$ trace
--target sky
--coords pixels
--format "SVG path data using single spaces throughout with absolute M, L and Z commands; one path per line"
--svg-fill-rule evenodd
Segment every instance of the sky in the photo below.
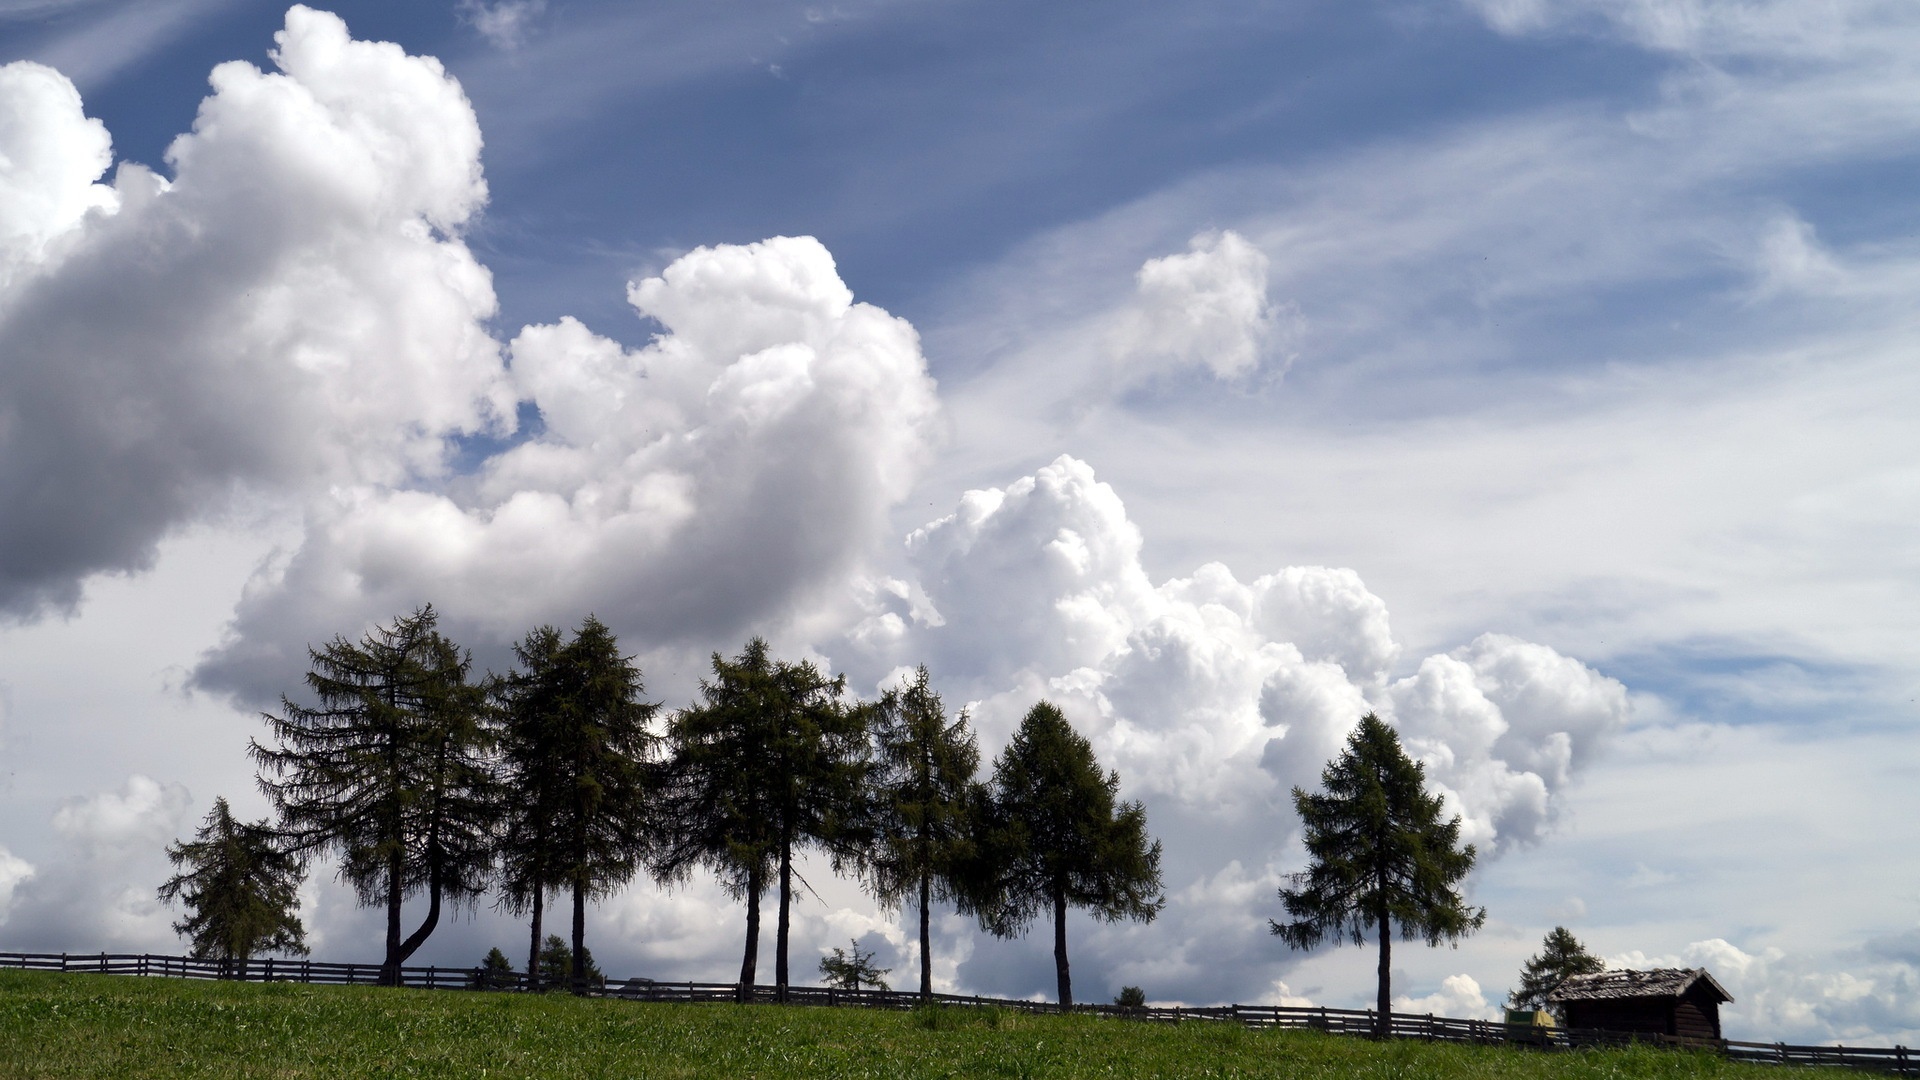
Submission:
M 668 709 L 690 704 L 709 657 L 762 634 L 782 656 L 818 659 L 869 698 L 923 662 L 952 710 L 968 709 L 988 761 L 1042 697 L 1060 704 L 1164 842 L 1167 907 L 1152 924 L 1069 922 L 1077 997 L 1364 1006 L 1374 993 L 1367 949 L 1289 950 L 1267 931 L 1284 877 L 1305 865 L 1292 804 L 1368 710 L 1392 722 L 1480 854 L 1466 888 L 1489 922 L 1457 947 L 1395 949 L 1395 998 L 1407 1010 L 1489 1017 L 1556 924 L 1616 966 L 1706 966 L 1734 995 L 1724 1027 L 1736 1039 L 1914 1045 L 1920 1025 L 1920 369 L 1920 9 L 1892 0 L 1321 0 L 1043 5 L 948 0 L 343 3 L 324 9 L 229 0 L 0 0 L 0 948 L 176 952 L 163 852 L 225 795 L 243 815 L 266 815 L 245 747 L 306 671 L 306 649 L 432 603 L 480 669 L 502 670 L 529 629 L 605 619 Z M 589 912 L 588 943 L 609 974 L 722 981 L 737 972 L 745 910 L 706 878 L 667 890 L 643 878 Z M 851 937 L 913 984 L 912 911 L 886 911 L 816 860 L 795 911 L 795 971 Z M 1007 941 L 936 909 L 935 986 L 968 993 L 1051 996 L 1047 928 Z M 376 959 L 381 921 L 317 863 L 302 898 L 315 956 Z M 440 927 L 416 961 L 460 965 L 524 946 L 525 927 L 483 904 Z

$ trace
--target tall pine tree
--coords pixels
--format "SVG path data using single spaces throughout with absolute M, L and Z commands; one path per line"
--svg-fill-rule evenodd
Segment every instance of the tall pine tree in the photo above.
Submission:
M 521 669 L 496 683 L 495 696 L 500 705 L 502 759 L 508 792 L 502 848 L 503 889 L 509 908 L 533 908 L 534 920 L 530 970 L 539 962 L 541 906 L 545 892 L 566 887 L 572 898 L 571 949 L 573 986 L 586 984 L 585 912 L 587 901 L 610 894 L 628 883 L 653 843 L 654 813 L 661 771 L 654 754 L 659 740 L 651 725 L 659 706 L 643 701 L 642 672 L 621 654 L 612 631 L 591 614 L 565 644 L 550 626 L 537 629 L 515 648 Z
M 873 789 L 875 845 L 870 857 L 875 896 L 890 907 L 915 896 L 918 906 L 921 995 L 932 994 L 930 963 L 930 907 L 933 900 L 958 901 L 968 910 L 964 870 L 973 849 L 971 812 L 980 755 L 965 713 L 949 722 L 940 697 L 931 690 L 928 670 L 922 665 L 907 685 L 887 692 L 873 709 L 872 732 L 877 751 L 877 772 Z
M 666 842 L 656 863 L 656 872 L 669 879 L 682 878 L 697 864 L 716 870 L 728 888 L 748 901 L 748 933 L 741 974 L 742 995 L 750 992 L 757 964 L 760 898 L 772 877 L 779 890 L 775 983 L 777 1000 L 784 1000 L 789 982 L 789 939 L 795 851 L 810 844 L 826 849 L 838 867 L 860 861 L 865 855 L 859 827 L 869 770 L 864 711 L 844 701 L 844 678 L 827 678 L 813 663 L 774 661 L 764 641 L 756 638 L 732 662 L 713 655 L 713 677 L 702 682 L 703 704 L 680 712 L 668 727 L 674 755 Z
M 491 866 L 495 806 L 482 690 L 467 681 L 471 658 L 436 631 L 437 617 L 430 605 L 367 633 L 357 644 L 338 636 L 322 650 L 309 649 L 312 667 L 305 680 L 318 706 L 303 706 L 283 696 L 283 716 L 264 714 L 277 746 L 251 741 L 250 754 L 260 767 L 259 784 L 279 812 L 281 832 L 299 854 L 333 850 L 340 858 L 340 878 L 353 885 L 362 904 L 386 907 L 386 934 L 382 981 L 398 985 L 401 966 L 437 927 L 444 903 L 468 902 L 482 892 Z M 425 892 L 429 909 L 418 929 L 403 939 L 401 919 L 404 898 Z
M 246 822 L 236 820 L 223 796 L 217 800 L 192 841 L 169 844 L 167 856 L 178 872 L 157 890 L 161 902 L 183 901 L 189 913 L 172 928 L 190 940 L 192 956 L 223 961 L 244 961 L 263 950 L 306 955 L 303 926 L 297 914 L 298 889 L 305 876 L 298 857 L 282 849 L 268 821 Z
M 1001 937 L 1020 935 L 1042 909 L 1052 914 L 1058 999 L 1064 1007 L 1073 1003 L 1067 946 L 1066 917 L 1069 906 L 1085 908 L 1108 922 L 1131 919 L 1150 923 L 1164 905 L 1160 872 L 1161 844 L 1148 836 L 1144 809 L 1139 802 L 1118 802 L 1118 773 L 1102 773 L 1089 742 L 1075 731 L 1057 707 L 1042 700 L 1027 713 L 1009 745 L 995 762 L 986 844 L 975 860 L 980 870 L 971 889 L 978 898 L 982 926 Z
M 550 719 L 561 710 L 564 685 L 558 675 L 565 638 L 553 626 L 541 626 L 514 646 L 518 669 L 492 679 L 489 686 L 498 726 L 501 791 L 501 832 L 498 849 L 501 898 L 499 906 L 514 915 L 530 915 L 530 940 L 526 970 L 537 989 L 544 935 L 544 908 L 547 895 L 558 888 L 552 826 L 559 816 L 557 784 L 546 783 Z
M 765 745 L 770 741 L 762 700 L 770 696 L 772 661 L 765 642 L 757 637 L 732 661 L 713 653 L 710 676 L 700 683 L 701 704 L 679 711 L 669 721 L 670 766 L 662 813 L 664 842 L 656 855 L 653 870 L 664 881 L 684 881 L 697 866 L 711 870 L 731 894 L 745 901 L 747 918 L 744 953 L 738 982 L 741 1001 L 748 998 L 756 981 L 761 902 L 775 849 L 770 806 L 773 794 Z
M 1392 931 L 1396 926 L 1403 940 L 1423 939 L 1431 946 L 1461 938 L 1484 924 L 1485 910 L 1468 907 L 1453 887 L 1471 870 L 1477 854 L 1471 844 L 1459 849 L 1460 818 L 1441 821 L 1442 799 L 1424 791 L 1424 767 L 1407 756 L 1393 730 L 1371 713 L 1353 731 L 1343 752 L 1322 771 L 1323 794 L 1311 794 L 1294 787 L 1293 800 L 1303 823 L 1310 868 L 1292 875 L 1279 894 L 1291 922 L 1270 922 L 1271 931 L 1296 948 L 1309 949 L 1329 937 L 1364 946 L 1368 930 L 1377 931 L 1379 949 L 1376 1032 L 1382 1039 L 1390 1033 L 1390 972 Z

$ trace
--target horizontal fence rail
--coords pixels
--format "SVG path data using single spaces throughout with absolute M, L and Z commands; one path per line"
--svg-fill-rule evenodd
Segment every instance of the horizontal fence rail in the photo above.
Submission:
M 777 987 L 756 984 L 744 992 L 738 984 L 634 979 L 603 981 L 583 988 L 586 995 L 633 1001 L 689 1003 L 758 1003 L 909 1010 L 935 1003 L 950 1006 L 982 1006 L 1033 1014 L 1077 1013 L 1153 1022 L 1235 1022 L 1249 1027 L 1315 1030 L 1337 1034 L 1372 1035 L 1375 1029 L 1374 1011 L 1313 1007 L 1242 1005 L 1175 1007 L 1081 1004 L 1065 1007 L 1041 1001 L 885 990 L 789 986 L 782 997 Z M 1718 1052 L 1733 1060 L 1764 1064 L 1839 1066 L 1920 1078 L 1920 1054 L 1906 1047 L 1813 1046 L 1689 1038 L 1656 1034 L 1558 1028 L 1392 1012 L 1389 1032 L 1396 1038 L 1565 1050 L 1640 1043 Z M 0 953 L 0 968 L 196 979 L 374 986 L 382 982 L 383 965 L 272 958 L 224 961 L 152 954 Z M 433 990 L 522 991 L 542 988 L 529 975 L 487 969 L 402 966 L 398 985 Z

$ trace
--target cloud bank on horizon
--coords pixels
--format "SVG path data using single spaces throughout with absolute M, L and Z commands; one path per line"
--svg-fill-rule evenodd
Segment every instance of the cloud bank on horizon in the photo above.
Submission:
M 1088 969 L 1153 986 L 1156 997 L 1302 999 L 1310 992 L 1264 933 L 1274 887 L 1296 860 L 1287 791 L 1311 785 L 1364 711 L 1392 720 L 1489 861 L 1544 842 L 1563 818 L 1571 785 L 1640 719 L 1628 686 L 1545 644 L 1485 631 L 1414 656 L 1394 636 L 1386 603 L 1350 568 L 1203 564 L 1156 582 L 1123 497 L 1073 452 L 960 494 L 948 514 L 924 513 L 903 540 L 896 525 L 952 425 L 914 325 L 854 296 L 824 244 L 806 235 L 694 248 L 628 285 L 628 304 L 658 332 L 635 348 L 567 316 L 500 335 L 492 274 L 464 239 L 488 204 L 479 118 L 441 62 L 353 36 L 335 15 L 295 6 L 274 39 L 273 71 L 226 62 L 161 172 L 113 158 L 109 135 L 62 73 L 27 61 L 0 66 L 0 357 L 0 506 L 0 612 L 24 625 L 77 612 L 89 581 L 146 572 L 165 541 L 195 527 L 253 513 L 291 524 L 295 540 L 260 563 L 191 685 L 248 707 L 269 703 L 304 672 L 306 645 L 433 601 L 459 640 L 496 651 L 534 625 L 600 614 L 643 656 L 682 663 L 764 632 L 786 649 L 822 656 L 871 691 L 924 661 L 996 748 L 1034 699 L 1056 700 L 1141 799 L 1172 852 L 1168 912 L 1154 926 L 1085 929 Z M 1285 374 L 1303 338 L 1298 311 L 1272 295 L 1278 240 L 1208 228 L 1181 250 L 1151 257 L 1083 338 L 1074 392 L 1113 400 L 1191 379 L 1240 390 Z M 0 925 L 36 938 L 164 947 L 170 939 L 148 883 L 101 872 L 138 864 L 192 822 L 185 788 L 143 775 L 64 803 L 51 823 L 65 854 L 31 863 L 0 847 Z M 1794 1002 L 1865 1002 L 1819 1021 L 1841 1031 L 1868 1010 L 1879 1032 L 1920 1025 L 1898 1002 L 1919 961 L 1892 937 L 1855 985 L 1714 939 L 1687 946 L 1771 997 L 1758 1015 L 1807 1028 Z M 605 912 L 631 956 L 694 967 L 731 954 L 736 907 L 699 885 L 674 895 L 638 886 Z M 1022 964 L 952 919 L 942 926 L 940 984 L 1028 991 Z M 875 934 L 905 949 L 896 921 L 845 890 L 828 890 L 828 911 L 802 915 L 803 941 Z M 1600 5 L 1474 2 L 1503 34 L 1587 28 Z M 516 49 L 541 4 L 468 5 L 480 33 Z M 1450 975 L 1413 1007 L 1482 1015 L 1498 1003 L 1469 975 Z M 1621 24 L 1665 48 L 1702 48 L 1649 2 Z M 316 942 L 351 942 L 357 915 L 335 895 L 315 893 Z M 1800 283 L 1820 272 L 1804 232 L 1787 228 L 1770 256 Z

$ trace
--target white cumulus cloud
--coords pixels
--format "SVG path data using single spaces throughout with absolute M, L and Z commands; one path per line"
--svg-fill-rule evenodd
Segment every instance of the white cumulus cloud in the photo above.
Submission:
M 1193 238 L 1188 252 L 1146 260 L 1137 273 L 1134 305 L 1117 327 L 1119 349 L 1127 364 L 1146 372 L 1174 367 L 1203 366 L 1221 379 L 1247 375 L 1259 366 L 1276 323 L 1276 310 L 1267 293 L 1269 258 L 1243 236 L 1229 230 L 1201 234 Z
M 1609 732 L 1624 724 L 1628 705 L 1624 686 L 1543 645 L 1487 634 L 1449 654 L 1427 657 L 1408 676 L 1392 679 L 1399 654 L 1385 604 L 1349 569 L 1291 566 L 1244 583 L 1220 563 L 1155 585 L 1140 564 L 1141 538 L 1117 493 L 1080 460 L 1066 456 L 1002 488 L 968 491 L 954 512 L 911 533 L 907 547 L 918 581 L 895 594 L 889 611 L 902 633 L 854 638 L 855 644 L 884 640 L 892 653 L 869 662 L 881 671 L 910 656 L 959 681 L 981 699 L 975 716 L 989 735 L 1003 735 L 1039 695 L 1054 698 L 1086 730 L 1132 791 L 1229 816 L 1268 805 L 1296 785 L 1311 789 L 1362 714 L 1377 711 L 1399 727 L 1411 753 L 1427 762 L 1430 780 L 1464 817 L 1466 839 L 1497 850 L 1538 840 L 1552 824 L 1559 795 Z
M 307 540 L 285 568 L 264 572 L 240 607 L 233 642 L 201 669 L 203 682 L 245 690 L 264 672 L 284 681 L 301 645 L 432 599 L 456 624 L 496 641 L 510 640 L 541 621 L 571 622 L 594 610 L 639 648 L 685 643 L 697 650 L 794 617 L 821 597 L 839 595 L 884 534 L 885 514 L 909 487 L 927 450 L 938 403 L 911 325 L 854 299 L 821 243 L 805 237 L 697 249 L 629 290 L 635 308 L 665 328 L 647 347 L 630 351 L 572 319 L 523 329 L 510 346 L 515 391 L 539 408 L 545 432 L 488 459 L 478 471 L 441 491 L 372 484 L 340 488 L 311 508 Z
M 0 170 L 0 290 L 7 290 L 15 277 L 51 260 L 54 241 L 73 232 L 90 210 L 117 210 L 118 200 L 110 187 L 96 183 L 112 162 L 110 138 L 102 122 L 84 116 L 79 94 L 70 81 L 51 67 L 24 61 L 0 66 Z
M 1480 985 L 1472 976 L 1463 973 L 1446 976 L 1437 991 L 1420 997 L 1401 995 L 1393 999 L 1393 1011 L 1455 1018 L 1489 1020 L 1499 1018 L 1500 1008 L 1488 1002 Z
M 123 162 L 109 190 L 95 183 L 109 162 L 108 138 L 62 75 L 27 63 L 6 67 L 0 159 L 9 162 L 0 217 L 7 280 L 0 293 L 0 503 L 0 609 L 19 615 L 72 604 L 87 574 L 146 567 L 162 535 L 223 505 L 237 488 L 277 493 L 439 474 L 452 435 L 510 426 L 513 406 L 496 345 L 480 324 L 496 309 L 490 279 L 456 234 L 485 201 L 478 123 L 460 87 L 433 58 L 407 57 L 397 45 L 352 40 L 338 17 L 294 6 L 276 40 L 274 73 L 237 61 L 216 67 L 192 129 L 167 150 L 172 177 Z

